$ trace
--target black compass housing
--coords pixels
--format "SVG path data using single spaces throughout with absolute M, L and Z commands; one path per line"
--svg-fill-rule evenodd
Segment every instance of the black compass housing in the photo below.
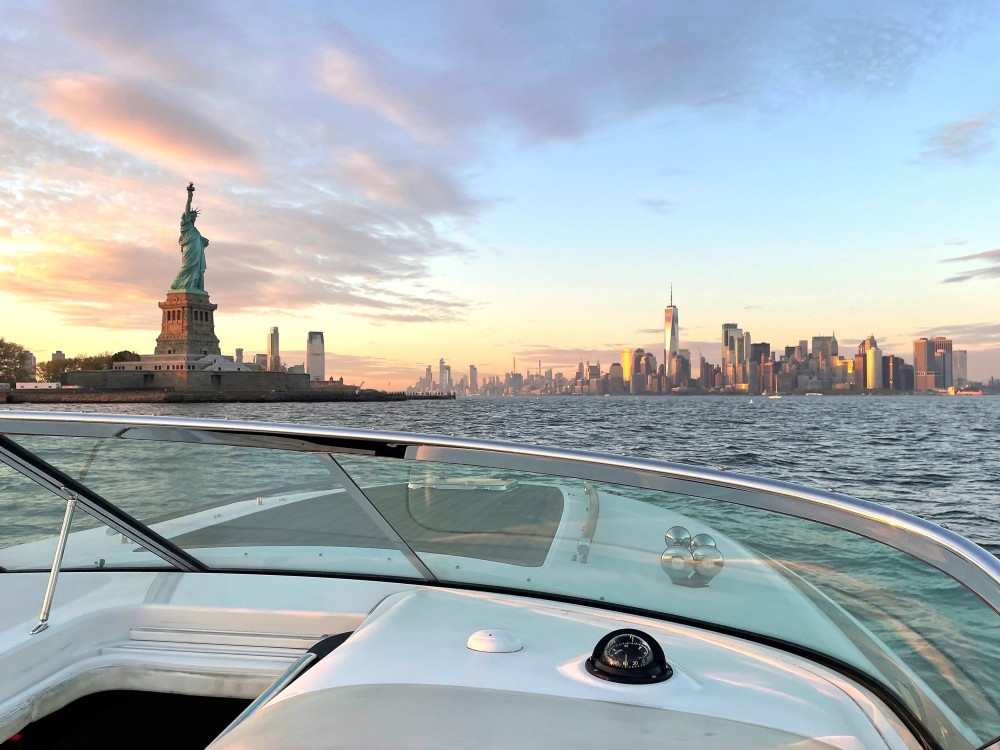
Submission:
M 663 650 L 655 639 L 645 632 L 629 628 L 610 632 L 599 640 L 585 665 L 588 672 L 596 677 L 612 682 L 636 685 L 658 683 L 668 679 L 674 674 L 671 666 L 667 664 Z

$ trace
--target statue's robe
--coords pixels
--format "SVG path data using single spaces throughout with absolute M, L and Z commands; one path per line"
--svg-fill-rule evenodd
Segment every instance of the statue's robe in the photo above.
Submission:
M 171 291 L 183 291 L 204 293 L 204 275 L 206 268 L 205 247 L 209 245 L 209 240 L 201 235 L 195 226 L 195 215 L 191 212 L 185 212 L 181 218 L 179 242 L 181 247 L 182 261 L 181 268 L 171 287 Z

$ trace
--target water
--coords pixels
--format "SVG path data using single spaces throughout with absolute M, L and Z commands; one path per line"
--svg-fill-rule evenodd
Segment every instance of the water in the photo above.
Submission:
M 531 442 L 560 447 L 629 454 L 701 466 L 716 467 L 828 489 L 891 506 L 946 526 L 1000 555 L 1000 397 L 789 397 L 777 400 L 759 398 L 684 397 L 672 398 L 608 397 L 477 398 L 426 402 L 297 404 L 69 405 L 60 410 L 291 422 L 357 428 L 419 432 Z M 18 409 L 53 410 L 59 407 L 47 405 Z

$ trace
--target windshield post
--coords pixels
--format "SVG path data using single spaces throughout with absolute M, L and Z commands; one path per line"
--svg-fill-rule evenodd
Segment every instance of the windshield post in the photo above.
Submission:
M 29 635 L 35 635 L 47 629 L 51 606 L 74 513 L 78 497 L 75 493 L 69 493 L 65 513 L 57 543 L 52 566 L 42 604 L 38 622 L 29 632 Z

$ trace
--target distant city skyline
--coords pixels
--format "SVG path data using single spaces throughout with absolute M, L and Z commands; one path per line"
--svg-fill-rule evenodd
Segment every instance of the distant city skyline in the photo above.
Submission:
M 516 3 L 239 3 L 221 0 L 208 12 L 185 12 L 170 4 L 12 0 L 6 8 L 0 124 L 0 268 L 9 281 L 0 288 L 0 333 L 46 360 L 59 348 L 70 356 L 110 349 L 147 353 L 160 323 L 150 313 L 177 272 L 178 191 L 194 180 L 208 246 L 205 287 L 223 312 L 214 328 L 227 354 L 264 352 L 268 328 L 280 328 L 285 362 L 306 365 L 308 332 L 325 331 L 324 375 L 379 387 L 402 387 L 444 355 L 457 379 L 474 362 L 481 376 L 508 372 L 512 358 L 569 371 L 579 359 L 618 363 L 622 348 L 642 348 L 664 363 L 669 282 L 683 315 L 676 348 L 718 357 L 720 325 L 729 320 L 776 346 L 834 332 L 851 349 L 873 333 L 883 351 L 912 359 L 912 340 L 943 335 L 966 352 L 970 380 L 1000 375 L 1000 242 L 995 205 L 1000 107 L 994 76 L 1000 59 L 1000 6 L 991 1 L 884 0 L 775 4 L 722 0 L 707 10 L 684 3 L 536 4 L 528 14 Z
M 451 375 L 452 368 L 443 357 L 439 359 L 437 379 L 428 364 L 422 377 L 405 389 L 412 394 L 454 394 L 470 396 L 549 395 L 657 395 L 699 393 L 765 394 L 886 393 L 955 392 L 977 384 L 968 374 L 968 351 L 955 349 L 952 340 L 944 336 L 922 337 L 912 342 L 912 363 L 892 352 L 884 352 L 873 334 L 859 342 L 856 355 L 849 348 L 842 352 L 835 332 L 800 340 L 795 344 L 773 347 L 770 342 L 756 341 L 735 322 L 722 323 L 720 341 L 720 364 L 715 365 L 699 350 L 697 371 L 691 349 L 677 347 L 680 315 L 671 290 L 670 303 L 665 309 L 663 361 L 658 366 L 655 355 L 641 347 L 620 349 L 620 361 L 604 366 L 581 358 L 571 374 L 549 368 L 542 375 L 542 361 L 538 359 L 537 368 L 520 371 L 514 356 L 511 369 L 501 375 L 484 375 L 480 382 L 476 365 L 470 365 L 468 380 L 463 374 L 455 381 Z M 989 390 L 996 386 L 993 378 L 988 379 Z

